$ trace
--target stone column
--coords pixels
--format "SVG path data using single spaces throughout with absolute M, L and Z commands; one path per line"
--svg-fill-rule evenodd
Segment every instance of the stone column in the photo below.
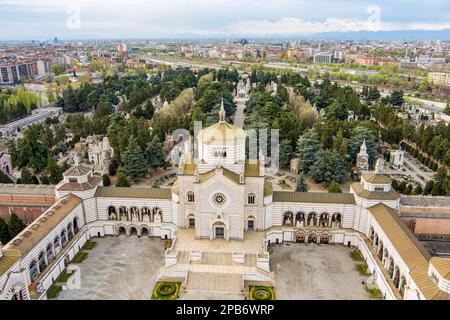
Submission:
M 54 245 L 52 242 L 51 248 L 54 259 L 55 259 L 56 255 L 56 251 L 55 250 Z
M 38 274 L 40 274 L 41 273 L 39 265 L 39 258 L 36 263 L 36 269 Z

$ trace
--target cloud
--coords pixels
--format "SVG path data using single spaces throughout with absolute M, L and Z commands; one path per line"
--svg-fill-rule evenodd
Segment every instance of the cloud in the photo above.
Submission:
M 275 21 L 265 20 L 252 20 L 242 21 L 234 24 L 229 27 L 229 32 L 233 34 L 268 35 L 285 34 L 293 34 L 310 35 L 325 32 L 338 32 L 361 31 L 384 31 L 407 30 L 440 30 L 450 28 L 450 22 L 423 23 L 421 22 L 402 23 L 392 22 L 384 22 L 379 18 L 370 16 L 367 20 L 329 18 L 324 21 L 308 21 L 296 18 L 286 17 Z
M 0 39 L 62 37 L 167 37 L 178 34 L 196 34 L 205 36 L 224 35 L 310 35 L 323 32 L 349 31 L 408 30 L 438 30 L 450 27 L 449 8 L 448 0 L 432 0 L 427 2 L 412 0 L 406 5 L 404 1 L 372 0 L 234 0 L 0 0 Z M 67 20 L 70 18 L 67 9 L 76 6 L 80 11 L 80 28 L 67 29 Z

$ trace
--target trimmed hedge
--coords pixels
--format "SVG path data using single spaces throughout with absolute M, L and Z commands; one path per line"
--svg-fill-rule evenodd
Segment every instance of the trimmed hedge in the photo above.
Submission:
M 170 282 L 158 281 L 153 291 L 153 293 L 151 299 L 154 300 L 176 300 L 177 298 L 181 283 L 179 282 Z

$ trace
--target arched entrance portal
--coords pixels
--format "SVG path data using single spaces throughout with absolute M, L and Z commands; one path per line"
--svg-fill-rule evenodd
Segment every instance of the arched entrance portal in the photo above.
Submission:
M 126 235 L 126 231 L 125 227 L 121 226 L 120 228 L 119 226 L 118 233 L 119 236 Z
M 320 237 L 320 243 L 323 244 L 328 244 L 329 242 L 329 235 L 327 234 L 322 234 Z
M 299 232 L 298 234 L 297 232 L 296 241 L 298 243 L 303 243 L 305 242 L 305 238 L 304 234 Z
M 317 243 L 317 235 L 315 233 L 311 233 L 308 237 L 308 243 Z
M 221 221 L 217 221 L 212 224 L 212 239 L 224 239 L 228 240 L 227 229 L 225 222 Z

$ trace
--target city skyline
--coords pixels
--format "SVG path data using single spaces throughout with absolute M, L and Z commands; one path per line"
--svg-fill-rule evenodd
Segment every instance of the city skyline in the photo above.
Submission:
M 159 1 L 126 1 L 120 0 L 91 2 L 84 0 L 72 1 L 30 0 L 1 0 L 0 27 L 0 40 L 16 40 L 47 39 L 55 36 L 61 39 L 115 38 L 220 38 L 244 36 L 251 37 L 315 37 L 320 36 L 337 37 L 349 34 L 359 34 L 361 38 L 375 36 L 382 38 L 389 34 L 410 34 L 419 29 L 426 34 L 425 38 L 430 36 L 444 40 L 450 39 L 450 5 L 445 1 L 420 2 L 416 1 L 397 1 L 393 3 L 386 1 L 329 1 L 323 0 L 312 3 L 304 1 L 287 0 L 277 1 L 273 0 L 265 1 L 263 6 L 257 1 L 252 0 L 234 4 L 224 0 L 214 1 L 195 0 L 187 2 L 179 0 Z M 400 17 L 397 12 L 403 12 Z

